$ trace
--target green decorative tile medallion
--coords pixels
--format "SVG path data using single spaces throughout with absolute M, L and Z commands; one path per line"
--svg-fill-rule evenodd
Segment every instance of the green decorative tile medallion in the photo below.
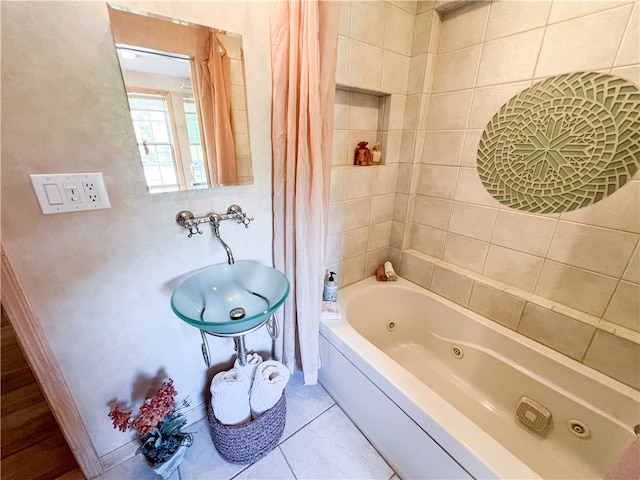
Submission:
M 625 79 L 601 73 L 589 72 L 560 75 L 547 79 L 519 93 L 505 104 L 488 124 L 482 136 L 477 154 L 478 172 L 484 186 L 500 203 L 519 210 L 542 213 L 554 213 L 571 211 L 594 203 L 610 195 L 630 180 L 640 166 L 640 92 L 636 86 Z

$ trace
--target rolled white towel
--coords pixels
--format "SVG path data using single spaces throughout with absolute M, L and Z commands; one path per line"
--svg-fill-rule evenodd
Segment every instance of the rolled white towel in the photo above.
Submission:
M 247 423 L 251 420 L 251 413 L 249 401 L 249 392 L 251 385 L 251 381 L 237 369 L 233 369 L 220 372 L 213 377 L 210 388 L 210 391 L 212 395 L 211 404 L 215 417 L 223 424 L 228 425 L 239 425 Z
M 250 397 L 251 414 L 254 419 L 274 406 L 282 396 L 282 393 L 290 377 L 290 373 L 287 367 L 280 362 L 271 360 L 263 362 L 257 366 Z
M 391 262 L 389 261 L 388 261 L 384 263 L 384 269 L 389 281 L 396 281 L 397 279 L 397 275 L 395 271 Z
M 256 369 L 259 364 L 263 362 L 262 358 L 259 354 L 255 353 L 251 353 L 247 355 L 247 364 L 244 366 L 240 366 L 240 363 L 238 359 L 235 360 L 233 368 L 238 370 L 244 375 L 249 378 L 251 382 L 253 381 Z

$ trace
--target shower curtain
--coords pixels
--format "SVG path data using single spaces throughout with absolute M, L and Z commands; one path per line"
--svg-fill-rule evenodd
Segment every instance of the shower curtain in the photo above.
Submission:
M 324 275 L 324 264 L 329 196 L 333 121 L 333 107 L 335 95 L 335 72 L 340 2 L 311 0 L 303 1 L 277 0 L 271 20 L 272 112 L 274 266 L 285 274 L 291 283 L 291 292 L 284 304 L 283 332 L 280 359 L 292 372 L 298 362 L 304 372 L 304 384 L 316 384 L 319 362 L 318 333 Z M 300 356 L 296 362 L 297 350 Z

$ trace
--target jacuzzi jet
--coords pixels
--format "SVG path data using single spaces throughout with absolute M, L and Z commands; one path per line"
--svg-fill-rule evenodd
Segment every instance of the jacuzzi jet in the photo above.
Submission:
M 396 328 L 396 323 L 392 321 L 389 321 L 386 326 L 388 331 L 393 332 Z
M 455 358 L 461 359 L 464 355 L 462 348 L 456 345 L 453 345 L 451 348 L 451 352 Z
M 586 438 L 590 437 L 590 430 L 588 426 L 582 422 L 578 420 L 574 419 L 570 419 L 567 424 L 572 433 L 580 438 Z

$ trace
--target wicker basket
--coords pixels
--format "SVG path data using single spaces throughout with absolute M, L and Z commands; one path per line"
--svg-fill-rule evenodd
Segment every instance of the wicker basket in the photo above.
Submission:
M 250 464 L 265 456 L 277 446 L 285 427 L 286 407 L 286 400 L 284 390 L 282 396 L 275 405 L 260 416 L 247 424 L 241 425 L 222 425 L 216 418 L 210 405 L 208 409 L 208 418 L 212 434 L 213 443 L 223 459 L 234 464 Z

